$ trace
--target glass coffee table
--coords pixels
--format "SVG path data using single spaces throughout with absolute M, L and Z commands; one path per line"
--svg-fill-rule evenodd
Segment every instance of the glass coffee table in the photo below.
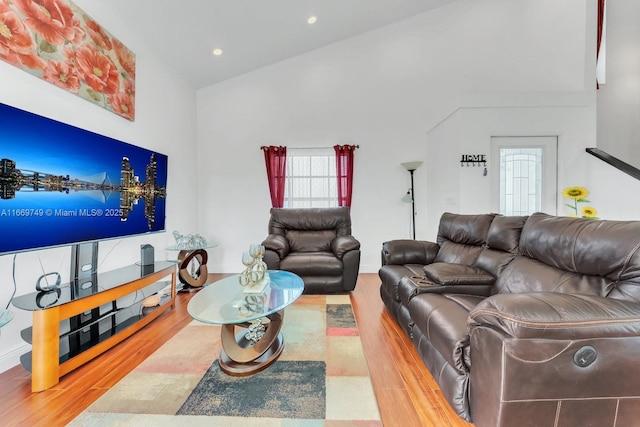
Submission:
M 292 272 L 268 270 L 270 282 L 261 293 L 247 293 L 239 281 L 239 275 L 230 276 L 205 286 L 202 290 L 192 297 L 188 305 L 188 312 L 194 319 L 206 323 L 222 325 L 221 337 L 222 349 L 219 362 L 222 371 L 230 375 L 243 376 L 254 374 L 264 369 L 277 360 L 284 347 L 284 341 L 281 331 L 285 308 L 295 301 L 302 293 L 304 289 L 303 280 Z

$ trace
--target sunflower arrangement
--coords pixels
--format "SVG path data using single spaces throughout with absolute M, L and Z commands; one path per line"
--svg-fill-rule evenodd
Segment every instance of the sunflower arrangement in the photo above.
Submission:
M 598 219 L 597 215 L 598 213 L 596 209 L 590 206 L 585 206 L 579 209 L 578 203 L 591 203 L 586 197 L 589 195 L 589 191 L 583 187 L 566 187 L 562 193 L 564 197 L 570 199 L 572 202 L 564 204 L 568 207 L 573 210 L 574 214 L 569 215 L 572 217 L 578 217 L 594 219 Z

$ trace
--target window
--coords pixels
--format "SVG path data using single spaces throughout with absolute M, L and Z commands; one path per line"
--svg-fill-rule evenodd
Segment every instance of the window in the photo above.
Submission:
M 554 215 L 557 210 L 557 136 L 525 136 L 503 137 L 491 136 L 492 161 L 492 204 L 499 213 L 505 215 L 527 215 L 537 212 L 546 212 Z
M 333 207 L 338 207 L 335 152 L 332 147 L 325 148 L 287 148 L 285 195 L 284 208 Z

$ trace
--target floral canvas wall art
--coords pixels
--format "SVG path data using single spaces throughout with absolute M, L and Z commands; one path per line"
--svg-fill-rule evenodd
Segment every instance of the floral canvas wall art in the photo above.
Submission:
M 132 121 L 135 119 L 135 55 L 70 0 L 0 0 L 0 59 L 44 80 Z

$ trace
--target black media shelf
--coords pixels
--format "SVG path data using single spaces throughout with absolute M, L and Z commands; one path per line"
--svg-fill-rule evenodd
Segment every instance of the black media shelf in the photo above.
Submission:
M 103 273 L 94 273 L 88 281 L 77 279 L 49 292 L 36 292 L 19 296 L 12 300 L 13 306 L 32 312 L 33 327 L 21 331 L 21 337 L 32 345 L 33 351 L 20 357 L 22 365 L 32 373 L 32 391 L 36 392 L 45 390 L 58 383 L 61 377 L 104 352 L 135 333 L 175 305 L 177 268 L 175 262 L 160 261 L 148 266 L 130 265 Z M 157 307 L 144 308 L 141 301 L 168 286 L 168 295 L 164 296 Z M 165 281 L 167 277 L 171 277 L 169 284 Z
M 134 309 L 139 313 L 141 309 L 141 300 L 156 293 L 167 286 L 167 282 L 157 282 L 138 292 L 142 294 L 139 301 L 121 308 L 116 307 L 100 314 L 99 318 L 83 324 L 77 328 L 64 332 L 60 332 L 61 343 L 63 338 L 77 334 L 94 325 L 118 315 L 123 311 Z M 32 344 L 33 340 L 33 327 L 29 327 L 22 330 L 20 333 L 22 339 L 29 344 Z M 148 312 L 152 310 L 145 310 Z
M 143 309 L 141 301 L 140 301 L 126 308 L 121 309 L 104 317 L 90 326 L 97 326 L 100 330 L 107 329 L 94 339 L 92 338 L 83 343 L 75 350 L 60 355 L 59 364 L 63 363 L 100 343 L 105 341 L 123 331 L 136 323 L 147 315 L 171 301 L 170 297 L 164 297 L 158 306 Z M 32 369 L 32 351 L 22 355 L 20 359 L 22 366 L 30 372 Z M 91 327 L 86 326 L 79 330 L 71 331 L 67 335 L 62 335 L 60 341 L 61 349 L 67 339 L 69 339 Z M 26 331 L 32 328 L 22 330 L 21 334 L 25 340 Z M 118 315 L 123 315 L 121 319 L 117 319 Z M 32 339 L 29 333 L 28 338 Z M 115 317 L 115 325 L 113 322 Z M 89 334 L 89 331 L 84 332 Z

